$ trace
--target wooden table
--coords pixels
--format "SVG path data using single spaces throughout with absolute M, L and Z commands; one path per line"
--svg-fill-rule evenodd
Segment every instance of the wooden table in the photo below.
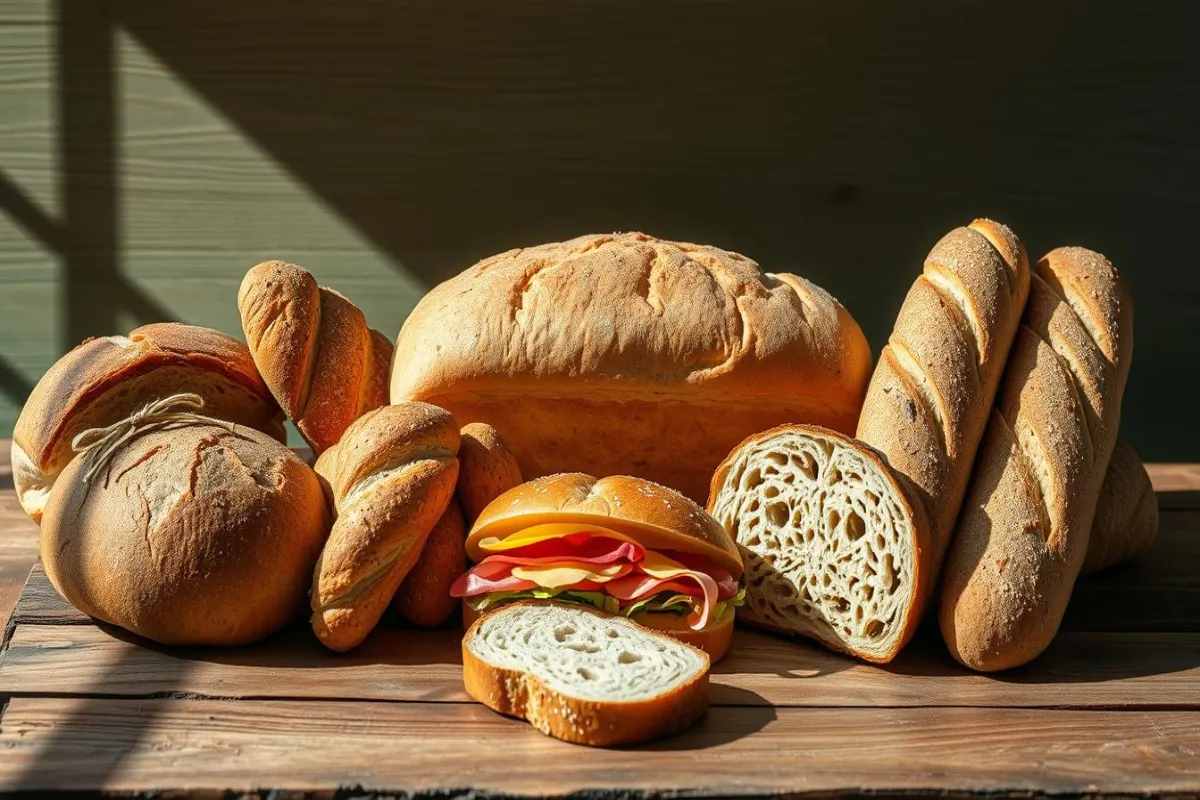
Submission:
M 470 702 L 462 688 L 456 632 L 416 632 L 389 621 L 355 652 L 341 657 L 324 650 L 301 624 L 257 646 L 228 650 L 159 647 L 87 619 L 58 598 L 33 560 L 36 530 L 16 508 L 5 443 L 0 443 L 0 601 L 14 596 L 14 574 L 34 566 L 6 627 L 0 673 L 0 787 L 102 790 L 143 794 L 191 790 L 356 796 L 387 792 L 429 795 L 619 796 L 908 793 L 983 794 L 1200 793 L 1200 466 L 1156 465 L 1152 471 L 1164 515 L 1157 546 L 1135 563 L 1080 582 L 1062 633 L 1048 653 L 1029 667 L 993 678 L 971 674 L 951 663 L 934 631 L 928 630 L 889 668 L 868 667 L 808 644 L 745 630 L 738 633 L 733 652 L 713 673 L 713 708 L 698 726 L 682 736 L 629 750 L 596 750 L 564 744 Z

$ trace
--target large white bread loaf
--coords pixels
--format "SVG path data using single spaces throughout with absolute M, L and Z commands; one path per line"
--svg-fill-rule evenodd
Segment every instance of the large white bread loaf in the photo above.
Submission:
M 581 606 L 541 602 L 508 605 L 477 620 L 466 633 L 462 646 L 465 689 L 473 698 L 502 714 L 526 719 L 538 730 L 566 741 L 595 746 L 611 746 L 640 742 L 681 731 L 697 720 L 707 709 L 709 658 L 704 652 L 618 616 L 610 616 Z
M 585 236 L 571 241 L 507 252 L 487 259 L 432 290 L 420 302 L 400 331 L 391 377 L 391 402 L 422 400 L 448 409 L 463 424 L 482 420 L 495 426 L 517 457 L 525 479 L 563 472 L 585 472 L 598 476 L 625 474 L 654 480 L 703 503 L 712 471 L 730 449 L 747 435 L 784 422 L 815 422 L 848 432 L 855 426 L 870 370 L 870 348 L 854 319 L 831 295 L 796 275 L 766 273 L 751 259 L 717 248 L 665 241 L 637 233 Z
M 940 607 L 940 625 L 951 654 L 964 665 L 979 670 L 999 670 L 1024 664 L 1042 652 L 1056 633 L 1088 549 L 1097 500 L 1115 442 L 1122 398 L 1132 353 L 1132 310 L 1129 295 L 1117 272 L 1102 255 L 1080 248 L 1059 248 L 1038 263 L 1028 304 L 985 435 L 945 568 Z

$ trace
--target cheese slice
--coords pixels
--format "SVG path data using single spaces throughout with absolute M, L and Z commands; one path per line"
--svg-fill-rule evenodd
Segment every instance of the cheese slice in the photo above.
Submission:
M 551 539 L 561 538 L 572 533 L 583 533 L 632 543 L 641 547 L 637 540 L 627 535 L 599 526 L 564 523 L 546 523 L 525 528 L 503 539 L 496 537 L 487 537 L 480 540 L 479 548 L 488 552 L 501 552 L 527 546 Z
M 628 574 L 632 568 L 631 564 L 623 563 L 604 565 L 580 565 L 567 563 L 538 565 L 519 565 L 512 568 L 511 575 L 519 579 L 533 581 L 543 588 L 554 589 L 571 587 L 583 581 L 592 581 L 596 583 L 604 583 Z

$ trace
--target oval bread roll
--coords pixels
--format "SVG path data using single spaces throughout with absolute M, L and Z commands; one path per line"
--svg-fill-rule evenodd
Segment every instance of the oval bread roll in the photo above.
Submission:
M 1102 486 L 1089 540 L 1088 550 L 1080 574 L 1086 575 L 1121 564 L 1148 548 L 1153 542 L 1159 523 L 1159 510 L 1156 495 L 1145 467 L 1134 450 L 1125 441 L 1118 441 L 1114 448 Z
M 49 578 L 61 595 L 84 613 L 161 643 L 176 645 L 242 645 L 259 639 L 282 627 L 302 609 L 312 570 L 329 527 L 329 512 L 315 473 L 292 452 L 263 433 L 239 426 L 232 432 L 215 421 L 180 424 L 143 432 L 121 445 L 90 483 L 83 482 L 92 454 L 78 457 L 65 468 L 46 508 L 41 527 L 41 558 Z
M 23 509 L 35 520 L 39 520 L 57 476 L 75 455 L 70 442 L 85 429 L 105 427 L 125 418 L 155 399 L 182 392 L 198 394 L 204 401 L 204 414 L 264 431 L 281 442 L 286 440 L 281 411 L 258 372 L 246 346 L 231 337 L 211 329 L 174 323 L 158 323 L 137 328 L 128 335 L 88 339 L 58 360 L 36 384 L 15 423 L 11 455 L 15 488 Z
M 484 423 L 472 423 L 461 428 L 460 471 L 457 492 L 469 528 L 492 500 L 523 482 L 519 464 L 494 427 Z
M 311 594 L 312 626 L 320 641 L 333 650 L 344 651 L 355 647 L 371 632 L 417 560 L 432 529 L 445 512 L 453 496 L 458 473 L 459 429 L 453 417 L 442 409 L 420 402 L 376 408 L 351 425 L 340 442 L 322 454 L 315 465 L 334 501 L 337 517 L 314 574 Z
M 347 427 L 362 414 L 386 404 L 392 345 L 383 334 L 368 328 L 362 313 L 354 304 L 332 289 L 318 286 L 311 273 L 298 266 L 280 261 L 268 261 L 248 270 L 238 293 L 238 306 L 250 352 L 272 393 L 317 455 L 338 441 Z
M 421 627 L 434 628 L 441 626 L 461 603 L 449 594 L 452 584 L 468 568 L 465 550 L 466 527 L 458 499 L 451 499 L 446 510 L 432 529 L 418 559 L 396 592 L 393 605 L 404 618 Z
M 986 672 L 1025 664 L 1042 652 L 1055 635 L 1087 551 L 1100 489 L 1114 445 L 1132 350 L 1132 307 L 1126 288 L 1113 266 L 1101 255 L 1081 248 L 1060 248 L 1049 253 L 1037 266 L 1028 305 L 980 451 L 946 565 L 940 605 L 940 625 L 949 650 L 963 665 Z

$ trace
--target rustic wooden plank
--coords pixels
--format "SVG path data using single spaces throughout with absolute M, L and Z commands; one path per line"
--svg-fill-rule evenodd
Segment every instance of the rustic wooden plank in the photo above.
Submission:
M 60 596 L 50 582 L 40 562 L 32 567 L 24 588 L 10 618 L 10 625 L 31 624 L 66 625 L 93 625 L 91 618 L 76 609 Z
M 1193 712 L 1094 712 L 970 709 L 873 710 L 714 708 L 698 726 L 683 735 L 634 750 L 599 750 L 564 744 L 477 705 L 295 702 L 143 701 L 14 698 L 6 712 L 0 738 L 0 783 L 17 790 L 102 788 L 114 792 L 148 792 L 160 789 L 228 791 L 357 789 L 379 791 L 556 797 L 603 787 L 644 797 L 672 795 L 733 796 L 891 791 L 1096 793 L 1194 791 L 1200 782 L 1200 714 Z
M 32 567 L 37 558 L 38 540 L 37 526 L 28 518 L 20 507 L 13 489 L 12 475 L 9 457 L 10 445 L 9 440 L 0 440 L 0 631 L 4 630 Z

